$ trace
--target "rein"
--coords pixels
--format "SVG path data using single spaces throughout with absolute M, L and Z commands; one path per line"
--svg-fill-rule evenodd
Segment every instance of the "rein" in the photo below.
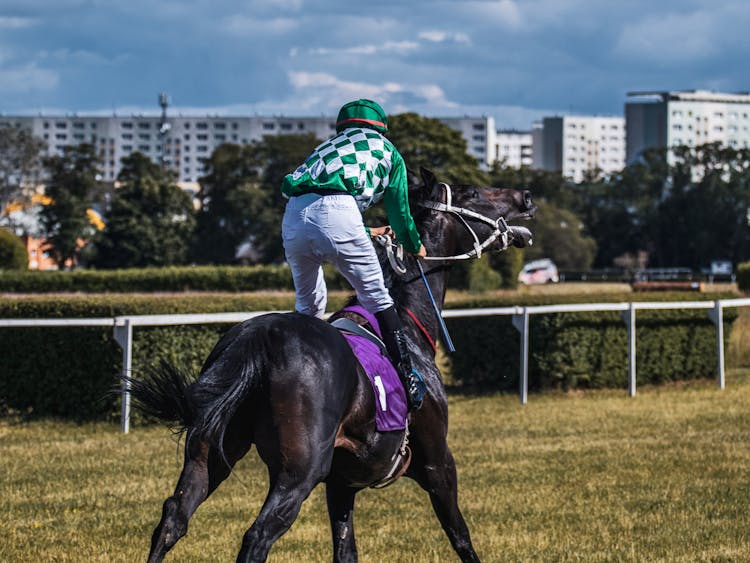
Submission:
M 433 354 L 436 354 L 437 349 L 436 344 L 434 340 L 415 314 L 408 308 L 404 306 L 400 306 L 412 320 L 430 345 L 433 350 Z

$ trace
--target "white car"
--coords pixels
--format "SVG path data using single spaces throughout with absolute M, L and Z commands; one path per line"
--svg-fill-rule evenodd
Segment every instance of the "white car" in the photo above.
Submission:
M 559 276 L 557 266 L 549 259 L 541 259 L 526 263 L 523 267 L 518 276 L 518 281 L 523 284 L 527 285 L 536 284 L 555 283 L 559 282 Z

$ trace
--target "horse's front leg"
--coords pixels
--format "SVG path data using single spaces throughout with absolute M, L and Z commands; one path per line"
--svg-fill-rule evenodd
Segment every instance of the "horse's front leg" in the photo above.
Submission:
M 353 521 L 354 513 L 354 501 L 357 490 L 337 481 L 329 481 L 326 485 L 326 496 L 332 534 L 333 546 L 333 560 L 337 563 L 349 563 L 358 561 L 358 555 L 356 546 Z
M 454 459 L 446 441 L 445 414 L 440 421 L 435 419 L 436 413 L 431 411 L 427 402 L 420 413 L 424 417 L 419 425 L 413 428 L 411 444 L 414 458 L 406 475 L 415 480 L 429 495 L 435 513 L 453 548 L 463 562 L 479 562 L 479 558 L 474 550 L 469 531 L 458 505 L 457 478 Z
M 168 551 L 187 533 L 188 521 L 199 506 L 231 472 L 231 466 L 247 452 L 251 445 L 251 441 L 235 444 L 225 451 L 230 465 L 221 457 L 216 449 L 205 442 L 192 443 L 188 435 L 185 448 L 185 461 L 183 470 L 173 495 L 164 502 L 161 520 L 153 532 L 148 562 L 161 562 Z

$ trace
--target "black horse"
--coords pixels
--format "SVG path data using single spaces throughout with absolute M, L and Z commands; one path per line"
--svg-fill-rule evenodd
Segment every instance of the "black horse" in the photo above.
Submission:
M 404 454 L 404 431 L 378 432 L 375 425 L 376 397 L 349 346 L 338 330 L 322 320 L 294 313 L 263 315 L 234 326 L 223 336 L 208 357 L 197 380 L 189 384 L 181 373 L 166 364 L 150 377 L 130 382 L 137 407 L 187 431 L 184 466 L 174 494 L 165 501 L 161 520 L 153 533 L 149 561 L 160 561 L 186 532 L 190 516 L 231 472 L 233 466 L 254 445 L 269 471 L 270 487 L 260 514 L 244 535 L 237 561 L 265 561 L 273 543 L 294 523 L 302 503 L 319 483 L 324 482 L 332 532 L 334 561 L 357 561 L 353 522 L 354 501 L 357 491 L 382 481 L 394 471 L 394 461 L 429 494 L 435 513 L 461 561 L 479 561 L 457 502 L 457 480 L 454 460 L 446 441 L 448 421 L 447 401 L 431 342 L 437 338 L 439 325 L 414 258 L 406 260 L 406 272 L 397 277 L 385 264 L 391 290 L 401 312 L 415 366 L 424 377 L 429 389 L 422 408 L 412 413 L 409 428 L 410 465 Z M 423 242 L 432 257 L 463 254 L 485 240 L 486 248 L 525 245 L 530 235 L 526 229 L 507 227 L 503 220 L 533 215 L 535 208 L 528 191 L 440 184 L 429 171 L 421 170 L 422 181 L 410 188 L 411 204 Z M 447 261 L 426 268 L 436 303 L 443 304 Z

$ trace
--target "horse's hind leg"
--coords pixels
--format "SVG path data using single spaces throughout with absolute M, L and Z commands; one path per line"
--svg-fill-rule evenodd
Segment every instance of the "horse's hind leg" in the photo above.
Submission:
M 440 463 L 428 463 L 412 464 L 409 473 L 429 494 L 433 508 L 453 548 L 463 562 L 480 562 L 473 547 L 468 528 L 458 506 L 457 493 L 457 478 L 454 459 L 446 444 L 444 448 L 444 454 Z
M 357 490 L 337 481 L 332 480 L 326 483 L 326 496 L 333 541 L 333 559 L 335 563 L 350 563 L 358 561 L 358 554 L 356 546 L 353 523 L 354 511 L 354 501 Z
M 191 441 L 188 436 L 185 452 L 185 463 L 174 494 L 164 502 L 161 520 L 152 535 L 151 547 L 148 563 L 162 561 L 166 554 L 187 531 L 188 521 L 198 507 L 229 475 L 234 464 L 247 453 L 251 445 L 251 441 L 229 447 L 225 445 L 226 461 L 219 453 L 217 449 L 205 442 Z
M 311 472 L 301 475 L 295 471 L 284 471 L 278 475 L 271 477 L 271 486 L 261 511 L 252 526 L 248 529 L 243 538 L 242 546 L 237 558 L 237 562 L 259 562 L 266 561 L 269 552 L 274 542 L 289 529 L 296 518 L 303 502 L 320 480 L 319 476 Z

